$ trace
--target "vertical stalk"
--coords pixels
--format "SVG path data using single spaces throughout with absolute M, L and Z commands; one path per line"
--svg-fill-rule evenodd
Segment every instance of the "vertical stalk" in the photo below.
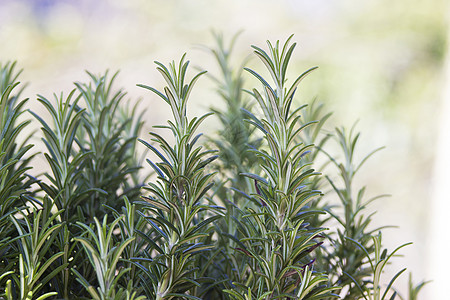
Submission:
M 325 294 L 329 297 L 335 288 L 327 286 L 328 279 L 326 275 L 311 272 L 314 261 L 310 255 L 321 243 L 315 241 L 325 229 L 311 229 L 307 227 L 307 219 L 302 215 L 315 214 L 308 211 L 307 204 L 322 193 L 312 190 L 306 185 L 308 178 L 318 175 L 303 158 L 312 146 L 294 143 L 299 133 L 305 128 L 315 123 L 300 124 L 298 109 L 291 111 L 294 94 L 303 78 L 316 68 L 310 69 L 299 76 L 290 87 L 286 85 L 286 69 L 296 43 L 290 44 L 291 36 L 283 46 L 278 41 L 273 45 L 268 41 L 269 53 L 254 45 L 254 52 L 267 68 L 276 86 L 271 86 L 262 76 L 250 69 L 245 69 L 262 83 L 262 91 L 253 88 L 252 93 L 262 112 L 262 118 L 247 111 L 248 121 L 261 131 L 264 137 L 265 147 L 254 151 L 260 159 L 260 165 L 263 171 L 261 175 L 246 173 L 242 174 L 255 181 L 256 193 L 251 195 L 255 201 L 260 204 L 255 210 L 248 208 L 248 212 L 242 217 L 245 225 L 250 231 L 241 241 L 246 248 L 236 248 L 252 257 L 258 267 L 249 269 L 255 279 L 249 289 L 256 298 L 269 299 L 276 297 L 290 297 L 298 299 L 306 299 L 318 294 Z M 240 299 L 234 291 L 225 291 Z M 242 292 L 247 293 L 246 288 Z
M 158 156 L 161 162 L 154 163 L 148 159 L 149 163 L 158 175 L 155 183 L 150 183 L 145 189 L 148 195 L 144 197 L 144 210 L 146 214 L 142 214 L 152 230 L 147 234 L 147 238 L 157 240 L 156 250 L 148 255 L 154 263 L 149 266 L 151 273 L 155 275 L 150 278 L 154 291 L 146 296 L 158 299 L 169 299 L 190 294 L 190 298 L 201 299 L 196 297 L 198 282 L 198 268 L 196 264 L 198 254 L 211 249 L 212 245 L 205 244 L 206 237 L 210 235 L 212 228 L 209 224 L 218 219 L 221 210 L 216 207 L 206 204 L 204 200 L 206 194 L 213 184 L 213 173 L 207 173 L 205 167 L 217 157 L 212 150 L 202 151 L 202 146 L 194 146 L 201 134 L 196 134 L 197 129 L 201 123 L 209 114 L 188 119 L 186 107 L 189 95 L 195 83 L 204 72 L 197 74 L 189 83 L 185 83 L 185 79 L 188 63 L 183 55 L 177 67 L 174 62 L 167 67 L 157 61 L 157 68 L 167 83 L 163 93 L 149 86 L 139 85 L 155 93 L 165 101 L 171 108 L 174 121 L 168 121 L 169 126 L 159 126 L 170 130 L 175 139 L 175 144 L 171 145 L 159 134 L 151 132 L 152 140 L 159 146 L 160 150 L 146 141 L 140 141 Z

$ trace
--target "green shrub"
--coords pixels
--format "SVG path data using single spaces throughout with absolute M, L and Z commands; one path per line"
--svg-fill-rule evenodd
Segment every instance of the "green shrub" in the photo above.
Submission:
M 166 65 L 155 62 L 167 85 L 161 90 L 143 84 L 139 86 L 156 94 L 171 108 L 172 118 L 166 125 L 156 125 L 148 138 L 142 137 L 143 116 L 135 105 L 130 111 L 123 103 L 125 92 L 112 88 L 117 72 L 109 80 L 108 73 L 98 76 L 89 73 L 88 83 L 77 82 L 66 98 L 62 93 L 52 101 L 40 95 L 37 99 L 51 116 L 45 119 L 34 111 L 30 113 L 41 123 L 45 158 L 49 167 L 43 175 L 36 175 L 30 163 L 35 154 L 30 154 L 29 137 L 21 138 L 31 121 L 23 119 L 27 99 L 22 100 L 14 64 L 1 65 L 0 162 L 0 299 L 256 299 L 395 299 L 394 282 L 407 268 L 400 271 L 384 285 L 381 275 L 388 262 L 406 243 L 389 252 L 381 247 L 381 229 L 370 229 L 372 214 L 367 214 L 367 204 L 378 198 L 366 199 L 363 186 L 355 195 L 353 180 L 361 167 L 378 149 L 366 156 L 361 162 L 354 162 L 359 134 L 339 127 L 334 132 L 325 130 L 330 113 L 324 113 L 324 106 L 315 101 L 308 105 L 298 105 L 295 96 L 300 84 L 315 68 L 311 68 L 289 83 L 287 69 L 296 44 L 291 42 L 292 36 L 283 44 L 268 42 L 268 50 L 253 46 L 255 54 L 266 68 L 267 78 L 251 68 L 235 69 L 229 62 L 236 36 L 229 45 L 217 34 L 217 47 L 209 49 L 219 64 L 221 74 L 212 77 L 226 108 L 211 108 L 211 112 L 201 116 L 187 116 L 189 98 L 195 84 L 205 72 L 198 73 L 189 80 L 189 64 L 184 55 L 179 62 Z M 153 171 L 152 176 L 143 174 L 136 149 L 139 140 L 155 158 L 146 160 Z M 222 128 L 205 139 L 201 135 L 202 122 L 214 114 Z M 256 78 L 259 86 L 243 91 L 246 74 Z M 415 299 L 425 282 L 415 286 L 411 282 L 409 299 Z M 333 139 L 341 147 L 343 156 L 333 153 Z

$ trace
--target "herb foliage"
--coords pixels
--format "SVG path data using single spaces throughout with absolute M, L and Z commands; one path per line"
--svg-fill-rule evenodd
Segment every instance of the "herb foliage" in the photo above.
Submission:
M 302 82 L 316 67 L 301 73 L 290 82 L 287 71 L 296 45 L 290 36 L 286 42 L 267 43 L 267 50 L 253 45 L 254 54 L 265 68 L 262 72 L 248 68 L 234 68 L 231 55 L 238 36 L 226 43 L 222 35 L 216 34 L 217 45 L 208 50 L 219 64 L 219 75 L 208 75 L 217 85 L 217 92 L 226 105 L 200 116 L 187 116 L 193 87 L 206 71 L 190 76 L 189 62 L 184 54 L 178 63 L 155 63 L 166 85 L 162 90 L 143 84 L 138 85 L 161 98 L 171 111 L 171 119 L 164 125 L 155 125 L 147 138 L 141 135 L 145 117 L 139 106 L 152 106 L 142 101 L 128 109 L 124 90 L 113 88 L 118 73 L 97 75 L 88 72 L 88 82 L 76 82 L 70 94 L 55 94 L 52 101 L 40 95 L 36 99 L 47 112 L 48 118 L 30 110 L 31 115 L 41 126 L 42 144 L 46 147 L 42 154 L 32 153 L 29 131 L 31 120 L 26 119 L 28 99 L 21 99 L 25 85 L 19 84 L 15 63 L 0 64 L 0 299 L 97 299 L 101 300 L 178 299 L 371 299 L 415 299 L 426 282 L 414 285 L 410 279 L 409 298 L 402 298 L 394 288 L 395 281 L 407 268 L 400 270 L 384 284 L 382 272 L 406 244 L 401 245 L 392 251 L 382 248 L 382 228 L 372 229 L 369 203 L 383 196 L 366 199 L 364 186 L 355 192 L 354 179 L 361 167 L 378 149 L 370 153 L 358 163 L 354 161 L 360 134 L 344 128 L 327 131 L 331 113 L 324 113 L 324 105 L 317 102 L 301 105 L 298 97 Z M 221 127 L 216 134 L 203 139 L 204 120 L 214 114 Z M 146 160 L 153 171 L 153 175 L 144 174 L 137 150 L 140 144 L 154 157 Z M 41 175 L 31 166 L 35 155 L 43 155 L 49 168 Z M 259 86 L 247 88 L 246 81 L 250 76 L 257 80 Z M 333 153 L 332 141 L 337 141 L 343 155 Z

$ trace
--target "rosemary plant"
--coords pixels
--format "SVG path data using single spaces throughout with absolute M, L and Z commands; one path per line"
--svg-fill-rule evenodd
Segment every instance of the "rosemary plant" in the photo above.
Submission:
M 95 233 L 91 227 L 78 221 L 77 225 L 81 227 L 85 230 L 87 237 L 81 236 L 73 239 L 82 244 L 85 251 L 90 262 L 94 267 L 98 283 L 98 287 L 96 290 L 74 267 L 72 270 L 77 277 L 77 279 L 86 289 L 94 300 L 121 300 L 136 299 L 134 300 L 144 299 L 143 296 L 136 297 L 136 292 L 132 291 L 131 284 L 126 292 L 122 288 L 118 288 L 118 281 L 123 275 L 131 270 L 130 268 L 122 268 L 117 274 L 117 267 L 120 257 L 125 249 L 134 239 L 134 237 L 127 238 L 126 240 L 121 240 L 119 245 L 114 245 L 113 236 L 113 231 L 119 222 L 122 220 L 123 216 L 116 219 L 108 226 L 107 219 L 107 215 L 105 215 L 101 224 L 98 219 L 94 219 L 97 232 Z
M 284 298 L 313 299 L 329 296 L 336 287 L 329 287 L 326 274 L 314 272 L 314 262 L 309 254 L 320 245 L 320 234 L 326 229 L 320 228 L 308 228 L 306 220 L 310 213 L 305 206 L 313 199 L 320 195 L 320 191 L 313 190 L 304 185 L 306 179 L 317 175 L 303 159 L 311 145 L 295 144 L 296 137 L 301 131 L 313 123 L 300 124 L 298 111 L 302 108 L 291 110 L 294 94 L 301 80 L 315 68 L 310 69 L 298 77 L 290 87 L 286 86 L 286 70 L 296 43 L 290 45 L 291 36 L 281 48 L 278 40 L 274 46 L 269 42 L 269 54 L 260 48 L 253 46 L 255 53 L 265 65 L 271 76 L 275 86 L 270 85 L 262 76 L 250 69 L 246 69 L 262 83 L 263 89 L 262 93 L 254 88 L 252 93 L 263 113 L 263 117 L 259 118 L 247 111 L 249 122 L 262 131 L 267 149 L 253 150 L 260 159 L 260 165 L 263 171 L 264 177 L 249 173 L 243 174 L 255 181 L 256 192 L 250 196 L 260 205 L 256 210 L 249 208 L 243 218 L 242 226 L 246 237 L 240 240 L 244 248 L 235 248 L 253 259 L 248 266 L 248 278 L 243 282 L 235 282 L 236 289 L 225 290 L 236 299 L 250 298 L 246 294 L 259 299 Z
M 236 69 L 232 64 L 232 53 L 238 34 L 226 46 L 222 35 L 216 33 L 216 48 L 209 49 L 219 66 L 220 74 L 216 76 L 210 75 L 217 86 L 217 91 L 225 104 L 225 109 L 211 108 L 220 123 L 221 127 L 217 135 L 211 138 L 212 146 L 219 150 L 219 162 L 212 166 L 217 170 L 216 183 L 213 192 L 212 198 L 226 207 L 225 217 L 216 222 L 217 239 L 215 251 L 209 252 L 210 256 L 204 256 L 202 265 L 208 266 L 208 275 L 215 278 L 214 286 L 209 284 L 205 287 L 208 291 L 205 295 L 205 299 L 223 299 L 228 296 L 221 291 L 225 288 L 232 288 L 230 278 L 236 281 L 244 280 L 246 276 L 246 262 L 249 258 L 244 254 L 235 250 L 239 243 L 239 239 L 246 237 L 240 235 L 238 228 L 242 214 L 241 208 L 254 205 L 241 191 L 254 191 L 254 184 L 251 179 L 240 175 L 250 170 L 258 174 L 258 159 L 254 153 L 247 150 L 251 148 L 256 149 L 260 147 L 262 139 L 255 136 L 255 128 L 245 121 L 245 111 L 251 109 L 251 103 L 243 91 L 244 80 L 241 67 Z
M 382 281 L 382 271 L 406 243 L 389 252 L 382 247 L 381 228 L 371 229 L 372 214 L 367 212 L 369 203 L 379 197 L 366 200 L 364 186 L 355 195 L 354 178 L 366 161 L 376 150 L 357 163 L 354 158 L 360 135 L 338 128 L 333 135 L 324 130 L 330 114 L 324 114 L 322 104 L 297 105 L 294 97 L 302 80 L 316 68 L 307 70 L 288 85 L 287 69 L 296 44 L 289 37 L 285 44 L 268 42 L 268 52 L 253 45 L 254 53 L 266 67 L 270 80 L 251 69 L 245 68 L 262 85 L 245 93 L 243 69 L 232 67 L 231 55 L 237 36 L 227 45 L 221 35 L 216 35 L 217 46 L 210 50 L 220 67 L 220 75 L 213 77 L 225 106 L 204 115 L 190 118 L 187 113 L 188 100 L 196 82 L 207 71 L 198 73 L 188 80 L 188 62 L 183 55 L 179 63 L 156 64 L 167 85 L 162 92 L 145 84 L 139 86 L 156 94 L 171 108 L 172 118 L 166 125 L 155 126 L 149 141 L 139 140 L 155 158 L 147 161 L 155 173 L 153 177 L 142 174 L 136 148 L 143 122 L 143 112 L 138 113 L 138 106 L 127 107 L 124 90 L 114 90 L 113 84 L 117 74 L 90 75 L 87 83 L 77 82 L 71 93 L 56 95 L 53 101 L 39 95 L 37 100 L 49 114 L 46 118 L 36 112 L 30 112 L 42 126 L 42 142 L 46 149 L 43 154 L 49 167 L 41 174 L 32 176 L 30 136 L 24 134 L 31 121 L 22 118 L 29 100 L 21 97 L 24 86 L 19 84 L 14 62 L 0 66 L 0 300 L 87 299 L 113 300 L 240 299 L 363 299 L 367 300 L 402 299 L 415 300 L 425 281 L 415 285 L 410 281 L 408 298 L 402 298 L 394 287 L 395 280 L 404 272 L 404 267 L 386 284 Z M 205 143 L 198 132 L 203 121 L 215 112 L 222 129 Z M 329 151 L 330 137 L 337 141 L 344 155 L 342 159 Z
M 62 94 L 59 98 L 55 95 L 56 107 L 48 100 L 40 95 L 38 99 L 50 114 L 53 124 L 47 122 L 37 114 L 32 112 L 42 125 L 42 130 L 44 134 L 43 141 L 49 152 L 44 154 L 52 172 L 44 173 L 47 181 L 41 180 L 38 183 L 44 193 L 45 209 L 61 211 L 60 220 L 65 223 L 54 244 L 56 248 L 64 253 L 61 259 L 61 264 L 69 266 L 54 276 L 58 278 L 55 284 L 55 289 L 62 298 L 74 297 L 79 289 L 74 289 L 76 282 L 70 271 L 73 266 L 83 264 L 89 269 L 90 265 L 80 256 L 81 250 L 72 240 L 79 230 L 73 226 L 77 220 L 84 220 L 84 216 L 80 206 L 90 195 L 94 191 L 85 189 L 77 183 L 82 175 L 83 167 L 91 153 L 76 151 L 75 144 L 75 136 L 81 121 L 83 110 L 77 110 L 77 103 L 81 96 L 75 96 L 76 90 L 72 90 L 66 99 Z
M 80 287 L 87 282 L 93 285 L 97 283 L 96 266 L 83 258 L 84 252 L 81 244 L 76 242 L 84 232 L 75 224 L 79 222 L 84 223 L 99 215 L 104 216 L 106 212 L 105 205 L 116 212 L 121 207 L 126 196 L 136 200 L 141 184 L 133 185 L 129 178 L 130 174 L 137 172 L 136 160 L 132 158 L 137 138 L 127 135 L 131 132 L 129 127 L 125 133 L 125 128 L 130 122 L 135 124 L 134 132 L 137 133 L 143 122 L 138 118 L 134 120 L 128 116 L 125 123 L 121 123 L 126 116 L 122 113 L 120 119 L 116 112 L 125 93 L 119 91 L 111 97 L 114 75 L 107 85 L 107 75 L 98 78 L 90 74 L 93 83 L 87 84 L 76 83 L 76 87 L 67 98 L 55 96 L 56 106 L 40 95 L 38 99 L 50 114 L 53 125 L 35 113 L 31 113 L 41 122 L 44 135 L 43 141 L 49 151 L 44 154 L 49 164 L 51 172 L 45 173 L 46 180 L 37 181 L 44 194 L 44 208 L 61 212 L 60 218 L 64 225 L 54 243 L 55 251 L 65 253 L 60 259 L 62 265 L 68 266 L 55 275 L 54 288 L 60 297 L 65 299 L 87 295 Z M 76 281 L 73 272 L 78 272 L 83 281 Z M 131 294 L 127 291 L 118 293 L 122 295 Z M 81 99 L 87 108 L 81 108 Z
M 354 127 L 347 133 L 345 129 L 336 128 L 335 138 L 344 154 L 343 161 L 340 161 L 321 148 L 328 157 L 332 165 L 336 167 L 339 172 L 339 176 L 342 182 L 342 188 L 328 176 L 326 178 L 342 205 L 328 210 L 329 214 L 338 222 L 337 237 L 330 237 L 332 246 L 325 249 L 324 266 L 333 276 L 335 284 L 342 286 L 341 298 L 346 299 L 358 299 L 362 296 L 366 299 L 383 299 L 387 296 L 394 281 L 406 268 L 397 273 L 391 280 L 383 294 L 381 294 L 380 280 L 381 272 L 392 255 L 387 255 L 387 249 L 381 254 L 381 228 L 369 229 L 373 213 L 366 214 L 368 204 L 387 195 L 382 195 L 365 199 L 365 187 L 360 188 L 355 198 L 353 179 L 360 169 L 370 157 L 382 148 L 377 148 L 364 157 L 360 162 L 355 163 L 355 154 L 360 134 L 354 134 Z M 408 244 L 404 244 L 393 250 L 393 254 Z M 342 211 L 338 211 L 338 207 L 342 208 Z M 395 298 L 395 291 L 391 299 Z
M 372 257 L 366 248 L 356 241 L 349 238 L 346 238 L 363 250 L 370 265 L 370 269 L 372 276 L 371 280 L 369 282 L 365 282 L 363 286 L 359 283 L 349 274 L 345 274 L 350 277 L 363 296 L 365 300 L 382 300 L 387 299 L 389 293 L 394 282 L 406 269 L 406 267 L 395 274 L 383 292 L 381 285 L 381 277 L 383 269 L 398 250 L 412 243 L 404 244 L 398 247 L 388 255 L 387 249 L 382 250 L 382 236 L 380 231 L 377 235 L 372 237 L 374 250 Z M 395 299 L 396 292 L 394 291 L 389 299 Z
M 19 259 L 19 278 L 15 280 L 20 289 L 20 294 L 15 296 L 16 299 L 26 300 L 35 298 L 41 288 L 51 286 L 49 283 L 57 273 L 66 268 L 68 264 L 56 264 L 55 261 L 63 256 L 63 252 L 54 253 L 47 256 L 47 253 L 52 251 L 51 246 L 53 242 L 62 228 L 63 223 L 54 223 L 54 221 L 63 211 L 54 214 L 50 217 L 40 211 L 33 210 L 31 214 L 33 223 L 29 222 L 31 218 L 26 216 L 22 211 L 19 211 L 20 219 L 10 216 L 21 238 L 17 241 L 20 250 Z M 54 291 L 41 294 L 40 299 L 44 299 L 58 294 Z M 46 261 L 42 261 L 44 257 Z
M 303 125 L 313 122 L 315 125 L 306 127 L 298 134 L 297 142 L 307 145 L 314 145 L 309 151 L 308 155 L 305 155 L 304 159 L 320 172 L 322 172 L 328 164 L 327 160 L 319 165 L 319 161 L 321 152 L 320 149 L 323 149 L 331 136 L 331 134 L 324 132 L 324 128 L 332 113 L 323 113 L 324 106 L 315 100 L 309 105 L 305 104 L 300 111 L 302 117 L 299 121 Z M 324 227 L 330 216 L 329 214 L 324 214 L 324 212 L 330 209 L 329 204 L 324 202 L 323 197 L 318 197 L 309 203 L 309 209 L 318 212 L 310 217 L 309 222 L 311 227 L 314 228 Z M 313 176 L 308 179 L 308 186 L 314 190 L 321 190 L 327 186 L 323 176 Z M 318 257 L 318 264 L 321 265 L 321 261 Z M 316 255 L 322 255 L 319 251 Z
M 231 60 L 231 56 L 238 35 L 235 35 L 227 47 L 225 46 L 223 37 L 217 33 L 216 38 L 217 47 L 210 50 L 219 65 L 221 72 L 219 77 L 210 76 L 218 86 L 217 91 L 226 105 L 223 110 L 216 108 L 211 108 L 221 125 L 221 129 L 218 133 L 218 137 L 211 140 L 220 151 L 220 164 L 218 164 L 218 172 L 227 187 L 232 187 L 239 190 L 249 190 L 253 185 L 251 181 L 239 175 L 249 170 L 257 160 L 254 153 L 247 151 L 249 147 L 257 149 L 261 143 L 261 139 L 254 137 L 255 128 L 245 121 L 245 110 L 250 110 L 252 105 L 250 101 L 244 96 L 243 89 L 244 79 L 242 75 L 243 70 L 242 66 L 236 69 L 232 65 Z M 228 196 L 217 195 L 223 200 Z M 227 186 L 227 181 L 231 181 L 228 185 Z
M 137 214 L 137 209 L 136 204 L 131 204 L 128 198 L 124 196 L 124 202 L 125 206 L 123 206 L 121 212 L 110 208 L 115 218 L 119 220 L 118 225 L 120 228 L 120 235 L 116 237 L 116 242 L 120 242 L 124 240 L 131 239 L 129 246 L 125 247 L 122 256 L 123 260 L 122 265 L 130 270 L 130 271 L 124 274 L 122 284 L 124 287 L 130 285 L 141 293 L 142 287 L 140 269 L 130 260 L 140 255 L 140 251 L 146 247 L 146 243 L 145 239 L 140 238 L 140 235 L 146 237 L 144 233 L 145 229 L 146 223 L 143 217 Z
M 29 120 L 20 120 L 28 99 L 20 100 L 23 87 L 18 90 L 20 84 L 17 80 L 21 71 L 15 73 L 15 63 L 8 63 L 4 65 L 0 65 L 0 94 L 1 92 L 0 104 L 0 169 L 2 181 L 1 180 L 0 189 L 2 200 L 0 204 L 0 220 L 7 218 L 8 213 L 15 210 L 15 208 L 24 204 L 23 196 L 25 192 L 31 185 L 31 181 L 25 174 L 30 168 L 29 163 L 33 155 L 28 154 L 33 145 L 28 145 L 29 137 L 24 139 L 21 144 L 18 137 L 23 134 L 24 129 L 30 124 Z M 5 229 L 1 225 L 0 230 Z M 1 237 L 5 237 L 0 234 Z
M 123 203 L 122 197 L 126 196 L 132 201 L 138 200 L 141 184 L 131 185 L 130 174 L 136 174 L 139 168 L 134 158 L 136 139 L 142 124 L 138 117 L 134 129 L 130 129 L 134 118 L 120 112 L 120 104 L 126 94 L 120 90 L 115 93 L 112 89 L 113 83 L 118 73 L 117 72 L 108 80 L 108 71 L 102 76 L 95 76 L 87 71 L 91 80 L 88 84 L 84 83 L 75 83 L 82 97 L 86 110 L 82 117 L 83 126 L 78 127 L 76 140 L 81 152 L 91 153 L 84 167 L 82 176 L 80 177 L 78 185 L 83 186 L 87 190 L 98 189 L 102 190 L 90 194 L 89 201 L 85 201 L 83 211 L 91 219 L 95 216 L 99 217 L 105 214 L 104 204 L 119 210 Z
M 196 144 L 201 135 L 196 133 L 197 128 L 210 113 L 189 120 L 187 114 L 187 104 L 189 96 L 195 83 L 204 72 L 197 74 L 190 82 L 186 84 L 186 74 L 189 62 L 185 62 L 185 55 L 177 65 L 173 62 L 167 67 L 157 61 L 157 69 L 163 77 L 167 84 L 163 93 L 151 87 L 144 85 L 140 86 L 154 92 L 170 106 L 174 119 L 164 126 L 156 126 L 160 128 L 169 129 L 175 139 L 174 146 L 170 145 L 163 136 L 151 131 L 152 141 L 159 146 L 160 150 L 146 141 L 140 140 L 162 161 L 155 163 L 148 161 L 158 175 L 155 183 L 151 182 L 144 188 L 148 195 L 144 196 L 145 201 L 142 215 L 148 223 L 150 229 L 146 234 L 147 240 L 152 247 L 148 247 L 145 252 L 145 259 L 139 259 L 143 264 L 139 265 L 147 275 L 149 283 L 146 287 L 147 297 L 151 299 L 172 299 L 178 297 L 184 297 L 192 299 L 199 299 L 196 292 L 201 280 L 198 267 L 196 257 L 200 252 L 210 250 L 213 246 L 204 243 L 205 238 L 212 234 L 212 228 L 210 224 L 220 217 L 221 211 L 215 206 L 208 204 L 205 199 L 206 194 L 213 184 L 213 173 L 207 173 L 205 167 L 218 157 L 213 150 L 204 150 Z
M 409 276 L 408 293 L 408 297 L 405 297 L 405 298 L 399 295 L 401 300 L 409 299 L 410 300 L 416 300 L 420 299 L 418 297 L 419 293 L 424 286 L 429 283 L 431 282 L 429 281 L 423 281 L 417 284 L 414 284 L 412 277 L 412 275 L 410 272 Z
M 19 136 L 24 135 L 24 130 L 30 122 L 29 120 L 20 120 L 23 114 L 28 99 L 21 99 L 21 95 L 23 88 L 17 80 L 20 73 L 15 71 L 15 63 L 8 63 L 4 64 L 0 64 L 0 91 L 1 95 L 0 102 L 0 273 L 4 281 L 7 278 L 11 278 L 12 274 L 18 274 L 18 270 L 19 258 L 18 253 L 19 249 L 14 242 L 19 237 L 13 226 L 8 226 L 11 221 L 11 216 L 15 214 L 17 210 L 25 206 L 28 201 L 33 200 L 30 189 L 33 180 L 25 174 L 31 168 L 29 165 L 33 155 L 28 154 L 33 146 L 28 144 L 29 137 L 20 141 Z M 16 286 L 17 280 L 13 281 L 9 279 L 8 283 L 9 297 L 18 297 L 15 293 L 14 287 Z M 6 292 L 2 287 L 0 278 L 0 296 Z
M 62 220 L 67 221 L 74 221 L 77 217 L 78 205 L 82 203 L 89 195 L 90 191 L 84 189 L 77 184 L 77 180 L 82 176 L 82 169 L 87 157 L 91 153 L 75 152 L 75 135 L 81 122 L 83 110 L 77 110 L 76 105 L 80 98 L 75 96 L 75 90 L 72 90 L 66 100 L 62 94 L 58 98 L 55 94 L 56 104 L 55 108 L 49 100 L 40 95 L 38 99 L 50 114 L 54 126 L 49 125 L 45 120 L 35 113 L 31 112 L 42 125 L 42 129 L 44 136 L 43 141 L 47 148 L 48 152 L 44 154 L 47 161 L 51 169 L 51 173 L 45 173 L 49 183 L 40 180 L 39 184 L 45 193 L 51 200 L 58 211 L 63 211 Z
M 24 174 L 30 169 L 29 163 L 34 155 L 30 155 L 29 151 L 33 146 L 28 144 L 31 135 L 23 137 L 25 128 L 29 125 L 30 120 L 20 120 L 24 111 L 24 107 L 29 99 L 20 99 L 24 86 L 17 81 L 21 71 L 15 72 L 15 63 L 8 63 L 4 65 L 0 65 L 0 91 L 1 95 L 0 104 L 0 158 L 2 177 L 2 181 L 0 186 L 1 196 L 4 200 L 0 204 L 0 218 L 3 218 L 9 212 L 19 206 L 23 205 L 26 200 L 24 200 L 25 193 L 30 187 L 33 180 Z

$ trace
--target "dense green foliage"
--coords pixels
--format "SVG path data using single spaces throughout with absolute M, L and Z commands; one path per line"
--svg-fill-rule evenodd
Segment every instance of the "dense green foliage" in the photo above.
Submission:
M 289 38 L 284 44 L 268 42 L 268 52 L 253 45 L 254 53 L 264 65 L 269 76 L 264 76 L 252 69 L 235 69 L 229 61 L 235 39 L 227 47 L 221 36 L 217 36 L 217 48 L 209 49 L 219 64 L 221 73 L 213 78 L 226 107 L 201 116 L 188 117 L 189 98 L 196 82 L 205 72 L 201 72 L 188 80 L 189 63 L 183 56 L 179 62 L 166 65 L 155 62 L 167 85 L 161 90 L 142 84 L 138 85 L 160 97 L 171 108 L 172 118 L 166 125 L 156 125 L 148 138 L 142 136 L 143 114 L 137 114 L 137 105 L 130 110 L 125 107 L 123 90 L 114 91 L 113 84 L 117 74 L 96 76 L 90 73 L 88 83 L 75 83 L 75 87 L 66 97 L 62 93 L 52 101 L 40 95 L 37 99 L 49 114 L 46 118 L 35 112 L 29 112 L 42 125 L 42 142 L 46 149 L 43 154 L 48 165 L 47 172 L 41 174 L 33 169 L 30 139 L 23 134 L 29 129 L 30 120 L 23 120 L 27 99 L 22 100 L 15 64 L 1 65 L 0 144 L 0 299 L 239 299 L 395 299 L 394 280 L 406 270 L 401 270 L 385 284 L 381 279 L 383 269 L 404 244 L 390 252 L 382 247 L 381 228 L 373 229 L 370 225 L 373 215 L 367 212 L 367 204 L 380 197 L 365 200 L 364 186 L 354 195 L 353 179 L 363 164 L 377 149 L 358 163 L 354 163 L 359 134 L 340 128 L 333 133 L 325 130 L 330 114 L 323 113 L 324 107 L 316 102 L 298 106 L 295 96 L 303 79 L 316 68 L 310 68 L 288 84 L 287 69 L 296 44 Z M 214 114 L 222 126 L 218 133 L 205 139 L 200 132 L 204 120 Z M 147 162 L 153 171 L 152 177 L 142 173 L 136 149 L 138 141 L 149 150 Z M 244 76 L 249 75 L 261 84 L 244 92 Z M 414 286 L 411 282 L 409 299 L 415 299 L 424 283 Z M 336 140 L 343 152 L 343 157 L 333 153 L 332 140 Z

